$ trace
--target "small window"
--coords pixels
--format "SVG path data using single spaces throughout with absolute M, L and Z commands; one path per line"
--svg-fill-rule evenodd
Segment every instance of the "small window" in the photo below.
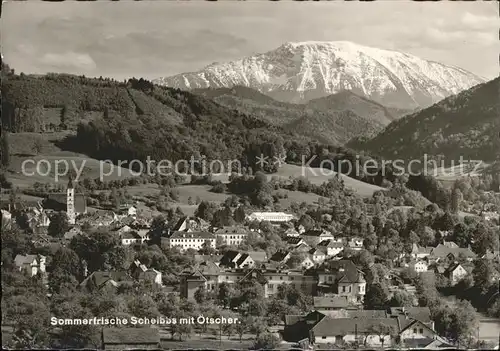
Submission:
M 326 339 L 326 336 L 322 336 L 322 339 Z
M 420 328 L 420 334 L 423 334 L 423 328 Z
M 417 328 L 414 328 L 413 331 L 414 334 L 417 334 Z

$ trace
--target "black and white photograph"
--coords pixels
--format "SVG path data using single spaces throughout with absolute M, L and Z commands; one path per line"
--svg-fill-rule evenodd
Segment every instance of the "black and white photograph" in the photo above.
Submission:
M 500 17 L 497 1 L 230 1 L 3 1 L 1 5 L 1 134 L 0 138 L 1 232 L 1 349 L 199 350 L 498 350 L 500 346 Z

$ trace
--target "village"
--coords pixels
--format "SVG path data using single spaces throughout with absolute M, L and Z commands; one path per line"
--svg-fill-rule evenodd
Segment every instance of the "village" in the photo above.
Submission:
M 232 318 L 244 320 L 245 316 L 265 316 L 251 310 L 258 299 L 272 301 L 296 294 L 310 303 L 301 307 L 285 308 L 274 318 L 267 317 L 262 331 L 249 323 L 243 327 L 220 327 L 219 342 L 227 332 L 227 343 L 232 334 L 249 335 L 251 339 L 268 332 L 273 347 L 331 348 L 394 347 L 432 349 L 455 346 L 461 335 L 452 340 L 449 335 L 440 335 L 435 326 L 435 315 L 428 306 L 421 306 L 422 294 L 426 293 L 423 283 L 427 274 L 432 273 L 436 280 L 436 286 L 451 295 L 478 274 L 474 262 L 485 261 L 499 264 L 499 250 L 489 250 L 481 255 L 448 239 L 452 232 L 440 231 L 441 242 L 434 246 L 421 246 L 414 242 L 408 250 L 392 255 L 391 261 L 367 259 L 367 244 L 363 237 L 347 236 L 302 222 L 295 214 L 283 212 L 248 212 L 233 225 L 215 226 L 200 217 L 179 215 L 169 221 L 142 215 L 135 204 L 123 204 L 115 211 L 88 211 L 84 195 L 76 193 L 70 178 L 65 193 L 51 194 L 43 202 L 20 210 L 10 203 L 2 212 L 2 229 L 9 230 L 19 222 L 12 213 L 21 214 L 33 234 L 33 246 L 39 249 L 50 246 L 75 247 L 75 242 L 95 231 L 108 233 L 123 250 L 131 250 L 155 246 L 164 251 L 190 256 L 189 263 L 169 277 L 149 258 L 147 265 L 135 257 L 127 267 L 120 263 L 121 269 L 95 269 L 92 261 L 81 260 L 82 270 L 81 278 L 72 289 L 91 294 L 106 292 L 114 294 L 140 283 L 171 298 L 202 304 L 215 299 L 223 316 L 226 310 Z M 152 348 L 164 346 L 177 335 L 180 341 L 203 340 L 203 335 L 212 335 L 200 325 L 182 332 L 171 326 L 147 325 L 129 332 L 129 328 L 102 330 L 103 349 L 120 349 L 129 345 Z M 56 258 L 33 252 L 16 255 L 13 261 L 15 269 L 30 277 L 41 277 L 47 288 L 52 275 L 47 268 Z M 244 303 L 234 302 L 234 286 L 251 295 Z M 58 238 L 48 235 L 49 227 L 65 231 Z M 500 278 L 497 272 L 487 275 L 491 285 Z M 269 241 L 270 235 L 277 235 L 281 244 L 277 246 Z M 498 340 L 483 340 L 481 345 L 493 346 Z M 243 216 L 237 208 L 230 212 L 230 217 Z M 476 336 L 469 335 L 468 342 L 480 342 Z M 250 243 L 265 242 L 260 250 Z M 138 333 L 143 333 L 143 337 L 133 339 Z

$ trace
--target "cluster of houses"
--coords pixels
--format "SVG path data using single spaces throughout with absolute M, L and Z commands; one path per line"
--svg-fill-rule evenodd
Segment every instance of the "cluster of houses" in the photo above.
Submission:
M 445 241 L 434 247 L 423 247 L 413 243 L 411 254 L 401 254 L 398 264 L 402 267 L 409 268 L 417 273 L 432 271 L 438 275 L 448 279 L 451 285 L 455 285 L 471 273 L 473 266 L 472 261 L 479 257 L 469 248 L 461 248 L 455 243 L 451 241 Z M 492 254 L 498 256 L 498 253 L 487 253 L 490 255 Z
M 181 273 L 180 286 L 180 293 L 183 298 L 194 299 L 196 291 L 201 288 L 210 291 L 217 291 L 220 284 L 244 284 L 248 282 L 257 282 L 263 286 L 265 297 L 270 297 L 278 292 L 278 287 L 282 284 L 290 285 L 310 296 L 327 295 L 341 296 L 351 306 L 358 306 L 362 303 L 366 290 L 366 282 L 362 273 L 351 260 L 333 260 L 312 268 L 304 270 L 288 269 L 262 262 L 266 257 L 260 257 L 261 263 L 258 267 L 254 262 L 258 259 L 256 254 L 229 251 L 218 260 L 208 260 L 200 263 Z M 238 263 L 249 263 L 243 266 Z
M 111 290 L 117 289 L 126 284 L 130 285 L 136 282 L 146 281 L 152 284 L 156 284 L 159 288 L 163 286 L 162 279 L 162 273 L 155 269 L 147 267 L 138 260 L 135 260 L 127 270 L 117 271 L 95 271 L 85 277 L 85 278 L 80 284 L 80 288 L 86 291 L 93 292 L 93 291 L 106 289 Z
M 323 301 L 328 298 L 315 298 L 315 310 L 305 315 L 287 315 L 285 319 L 285 327 L 283 333 L 283 337 L 286 341 L 298 343 L 304 345 L 312 345 L 318 348 L 344 348 L 349 347 L 353 348 L 362 347 L 398 347 L 428 349 L 434 349 L 453 346 L 436 333 L 430 312 L 429 307 L 415 307 L 409 308 L 397 307 L 386 310 L 351 310 L 341 303 L 336 304 L 328 310 L 323 309 Z

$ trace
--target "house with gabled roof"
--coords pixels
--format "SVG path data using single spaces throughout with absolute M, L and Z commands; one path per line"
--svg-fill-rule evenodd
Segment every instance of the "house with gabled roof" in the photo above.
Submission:
M 300 234 L 296 229 L 292 227 L 293 228 L 287 228 L 289 229 L 285 230 L 284 234 L 287 238 L 290 237 L 298 237 Z
M 430 255 L 433 248 L 431 247 L 423 247 L 415 243 L 412 246 L 412 252 L 411 250 L 410 256 L 414 259 L 422 259 L 427 257 Z
M 197 217 L 192 217 L 184 216 L 175 223 L 170 232 L 188 232 L 208 231 L 210 227 L 210 223 L 209 223 L 202 219 Z
M 461 257 L 463 257 L 469 261 L 473 261 L 477 256 L 470 248 L 449 247 L 448 245 L 439 244 L 434 248 L 432 249 L 429 258 L 431 261 L 438 262 L 446 259 L 449 260 L 457 260 Z
M 351 237 L 353 238 L 348 238 L 346 241 L 346 248 L 351 249 L 349 250 L 359 251 L 364 249 L 364 239 L 359 237 Z
M 290 259 L 291 253 L 290 251 L 282 250 L 278 250 L 271 256 L 269 260 L 272 262 L 275 262 L 280 264 L 284 264 Z
M 351 260 L 339 260 L 335 261 L 327 261 L 317 268 L 313 268 L 318 278 L 318 290 L 323 293 L 333 293 L 344 296 L 347 296 L 351 303 L 362 303 L 364 296 L 366 293 L 366 283 L 363 272 L 361 272 Z
M 457 262 L 456 262 L 447 267 L 444 273 L 444 274 L 449 280 L 451 285 L 455 285 L 460 281 L 470 274 L 469 270 L 468 270 L 461 264 Z
M 145 239 L 140 236 L 136 231 L 132 230 L 128 231 L 127 231 L 120 235 L 121 244 L 124 246 L 127 246 L 136 244 L 140 244 L 144 243 Z
M 285 316 L 284 340 L 292 342 L 307 338 L 311 344 L 321 347 L 325 346 L 331 348 L 360 345 L 367 347 L 391 347 L 401 342 L 404 346 L 411 345 L 418 345 L 425 346 L 431 343 L 431 340 L 437 340 L 444 341 L 433 329 L 430 325 L 414 318 L 394 312 L 392 315 L 384 310 L 363 311 L 349 310 L 339 310 L 322 312 L 315 311 L 303 316 Z M 372 313 L 377 311 L 382 313 Z
M 161 286 L 163 285 L 162 278 L 162 273 L 155 269 L 147 267 L 138 260 L 134 260 L 134 261 L 129 268 L 129 272 L 131 276 L 135 279 L 139 281 L 149 281 L 158 285 Z
M 319 246 L 315 247 L 317 248 L 313 248 L 309 251 L 309 255 L 314 263 L 322 263 L 327 257 L 327 251 L 326 247 L 317 245 Z
M 334 240 L 334 237 L 331 232 L 328 231 L 323 229 L 313 229 L 305 231 L 300 237 L 304 239 L 305 242 L 314 247 L 314 246 L 318 245 L 321 241 L 328 240 Z
M 295 247 L 303 243 L 305 243 L 304 239 L 298 236 L 288 236 L 290 237 L 286 237 L 284 240 L 288 246 L 293 247 Z
M 108 289 L 115 290 L 123 283 L 133 283 L 133 278 L 125 271 L 94 271 L 83 280 L 80 284 L 80 288 L 90 292 L 98 290 Z
M 347 296 L 341 296 L 333 295 L 331 296 L 327 296 L 313 297 L 313 305 L 315 310 L 321 312 L 328 311 L 345 309 L 350 306 Z
M 318 247 L 325 247 L 327 256 L 331 257 L 336 256 L 341 253 L 344 249 L 344 244 L 341 242 L 333 240 L 324 240 L 318 244 Z
M 41 255 L 32 255 L 30 254 L 26 255 L 22 255 L 18 254 L 14 259 L 14 263 L 18 270 L 27 272 L 30 276 L 34 276 L 40 273 L 45 273 L 46 269 L 45 265 L 46 263 L 46 257 Z
M 219 267 L 233 268 L 255 267 L 255 262 L 251 256 L 248 253 L 231 250 L 225 253 L 221 259 L 219 263 Z

